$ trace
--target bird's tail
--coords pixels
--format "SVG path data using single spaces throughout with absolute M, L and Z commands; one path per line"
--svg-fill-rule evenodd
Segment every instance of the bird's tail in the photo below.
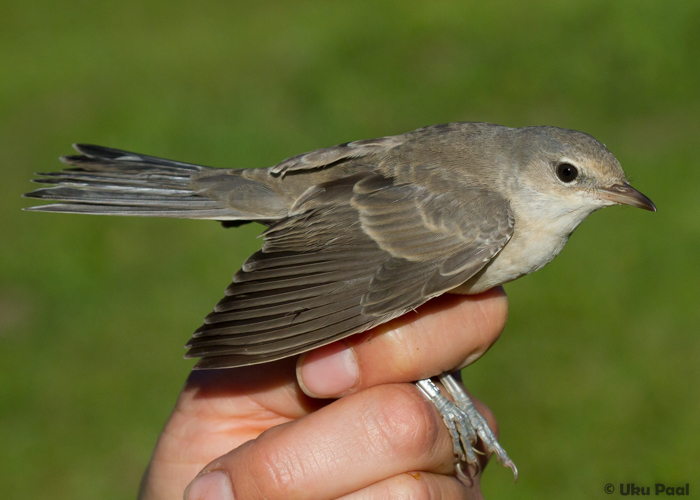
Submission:
M 34 182 L 53 185 L 28 192 L 24 197 L 56 201 L 60 203 L 25 208 L 31 211 L 118 215 L 171 217 L 178 218 L 227 220 L 255 220 L 263 217 L 230 206 L 222 197 L 212 193 L 206 186 L 196 182 L 196 178 L 223 171 L 218 169 L 153 157 L 100 146 L 77 144 L 73 147 L 82 154 L 62 157 L 60 161 L 71 167 L 59 172 L 39 173 Z M 250 182 L 237 175 L 229 175 L 230 182 L 239 183 Z

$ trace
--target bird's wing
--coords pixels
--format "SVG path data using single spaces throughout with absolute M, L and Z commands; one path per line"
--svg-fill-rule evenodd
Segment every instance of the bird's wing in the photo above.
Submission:
M 496 193 L 477 188 L 453 192 L 435 193 L 424 186 L 397 183 L 394 179 L 372 172 L 364 172 L 310 188 L 297 202 L 288 216 L 265 231 L 263 248 L 249 258 L 235 276 L 225 295 L 188 343 L 187 357 L 201 357 L 196 368 L 225 368 L 267 362 L 303 352 L 386 322 L 465 282 L 498 253 L 512 235 L 514 223 L 508 202 Z

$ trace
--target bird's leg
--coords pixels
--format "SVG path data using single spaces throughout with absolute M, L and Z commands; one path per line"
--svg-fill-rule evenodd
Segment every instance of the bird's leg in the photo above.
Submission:
M 456 405 L 468 416 L 469 421 L 484 444 L 487 450 L 495 454 L 497 458 L 503 465 L 512 469 L 515 481 L 517 481 L 518 473 L 517 468 L 505 451 L 498 442 L 496 437 L 489 427 L 485 418 L 477 411 L 469 397 L 461 385 L 456 381 L 452 375 L 445 373 L 439 377 L 441 382 L 445 388 L 450 394 L 454 400 Z
M 453 449 L 457 459 L 468 464 L 478 464 L 477 459 L 472 445 L 477 439 L 474 428 L 469 423 L 468 418 L 464 412 L 451 401 L 446 398 L 435 384 L 429 379 L 417 381 L 416 384 L 422 392 L 436 407 L 443 419 L 453 439 Z
M 475 446 L 478 438 L 482 440 L 487 450 L 495 454 L 502 463 L 513 470 L 515 480 L 517 481 L 518 473 L 515 465 L 498 442 L 485 419 L 475 408 L 469 397 L 458 382 L 450 374 L 442 374 L 439 379 L 454 400 L 454 403 L 447 399 L 430 379 L 421 380 L 415 383 L 426 397 L 435 404 L 447 427 L 453 439 L 454 452 L 458 460 L 478 468 Z M 457 467 L 458 473 L 463 473 L 461 467 Z

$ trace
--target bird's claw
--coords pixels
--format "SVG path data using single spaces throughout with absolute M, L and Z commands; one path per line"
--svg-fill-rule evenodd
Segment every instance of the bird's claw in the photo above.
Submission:
M 453 440 L 453 449 L 458 463 L 457 474 L 468 477 L 461 466 L 460 462 L 472 466 L 478 471 L 479 466 L 477 454 L 484 454 L 475 448 L 479 438 L 486 449 L 495 455 L 502 464 L 513 471 L 515 481 L 517 481 L 518 473 L 517 468 L 499 443 L 495 435 L 491 430 L 485 418 L 478 412 L 469 398 L 460 385 L 449 375 L 444 375 L 439 378 L 455 401 L 453 402 L 447 399 L 433 382 L 427 378 L 416 383 L 426 397 L 434 403 L 447 427 Z

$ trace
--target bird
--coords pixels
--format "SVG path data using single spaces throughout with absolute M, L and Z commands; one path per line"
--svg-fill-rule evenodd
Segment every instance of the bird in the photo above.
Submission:
M 73 145 L 78 154 L 60 158 L 69 169 L 39 174 L 33 181 L 49 185 L 26 193 L 25 197 L 56 202 L 25 208 L 29 211 L 215 220 L 230 228 L 254 221 L 264 225 L 262 249 L 252 254 L 235 274 L 224 295 L 186 345 L 188 358 L 200 358 L 194 369 L 232 368 L 273 361 L 302 353 L 385 323 L 444 293 L 477 294 L 541 269 L 559 254 L 577 226 L 594 211 L 612 205 L 628 205 L 656 212 L 654 202 L 630 185 L 618 160 L 601 142 L 583 132 L 550 126 L 508 127 L 484 122 L 458 122 L 424 127 L 403 134 L 346 143 L 293 156 L 269 168 L 235 169 L 214 168 L 87 144 Z M 435 405 L 452 435 L 457 464 L 477 464 L 474 446 L 479 437 L 503 464 L 512 468 L 517 481 L 517 469 L 459 384 L 443 373 L 440 380 L 453 399 L 448 400 L 430 378 L 415 383 Z

